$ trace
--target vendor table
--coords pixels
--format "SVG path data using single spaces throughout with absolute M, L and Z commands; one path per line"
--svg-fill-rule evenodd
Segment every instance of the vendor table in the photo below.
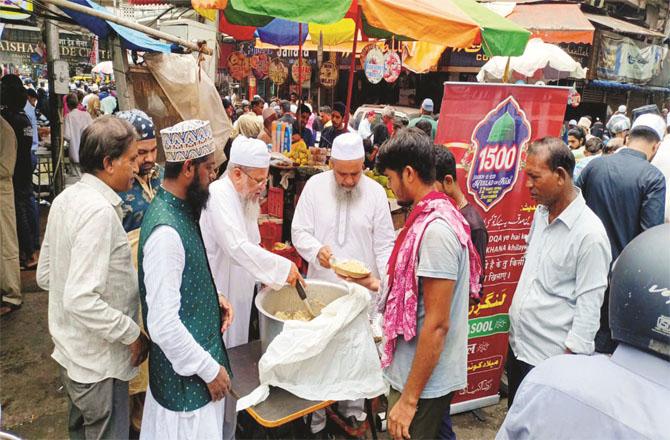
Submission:
M 276 428 L 313 412 L 331 405 L 334 401 L 311 401 L 300 398 L 282 388 L 271 387 L 269 397 L 259 404 L 251 407 L 246 410 L 253 419 L 262 426 L 268 428 Z M 233 390 L 240 396 L 245 396 L 259 386 L 258 363 L 262 353 L 260 341 L 255 341 L 227 350 L 234 375 L 232 381 Z

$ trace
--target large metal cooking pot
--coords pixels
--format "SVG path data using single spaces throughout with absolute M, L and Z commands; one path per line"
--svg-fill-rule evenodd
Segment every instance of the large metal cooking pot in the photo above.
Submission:
M 284 320 L 279 319 L 274 316 L 278 311 L 291 312 L 295 312 L 303 309 L 304 305 L 300 299 L 295 288 L 288 285 L 277 291 L 275 291 L 268 287 L 262 289 L 255 299 L 255 304 L 259 312 L 260 335 L 263 354 L 272 340 L 282 331 Z M 348 290 L 344 285 L 323 281 L 313 280 L 307 279 L 306 295 L 308 299 L 315 299 L 326 305 L 338 298 L 348 294 Z

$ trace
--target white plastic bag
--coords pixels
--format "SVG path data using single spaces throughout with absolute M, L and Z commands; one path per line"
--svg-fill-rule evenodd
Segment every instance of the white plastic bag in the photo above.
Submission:
M 240 411 L 261 402 L 268 397 L 270 385 L 280 387 L 304 399 L 317 401 L 332 400 L 336 401 L 375 397 L 388 392 L 388 386 L 383 379 L 381 365 L 374 342 L 367 312 L 370 292 L 358 285 L 348 284 L 349 294 L 339 298 L 326 306 L 319 316 L 308 322 L 296 321 L 286 321 L 282 331 L 270 344 L 259 362 L 259 372 L 260 386 L 237 401 L 237 410 Z

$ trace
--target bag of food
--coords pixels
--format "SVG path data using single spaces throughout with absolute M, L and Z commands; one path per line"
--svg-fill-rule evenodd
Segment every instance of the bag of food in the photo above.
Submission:
M 349 294 L 336 299 L 322 309 L 320 315 L 309 321 L 290 320 L 285 322 L 282 332 L 274 338 L 259 362 L 259 372 L 260 386 L 237 401 L 237 410 L 240 411 L 261 402 L 267 398 L 270 385 L 280 387 L 304 399 L 317 401 L 332 400 L 336 401 L 375 397 L 388 392 L 388 386 L 383 379 L 381 364 L 376 348 L 368 318 L 367 310 L 370 299 L 370 291 L 355 284 L 348 284 Z

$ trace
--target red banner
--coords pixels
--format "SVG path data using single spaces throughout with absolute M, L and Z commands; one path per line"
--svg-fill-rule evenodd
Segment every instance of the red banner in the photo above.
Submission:
M 527 236 L 536 206 L 525 187 L 526 178 L 523 171 L 528 143 L 546 136 L 559 136 L 567 103 L 569 88 L 461 83 L 445 83 L 436 143 L 447 146 L 455 156 L 458 167 L 457 178 L 469 202 L 479 210 L 485 221 L 489 235 L 485 265 L 484 293 L 480 304 L 469 309 L 468 386 L 453 397 L 452 412 L 456 413 L 497 403 L 500 381 L 507 355 L 509 322 L 508 310 L 523 267 Z

